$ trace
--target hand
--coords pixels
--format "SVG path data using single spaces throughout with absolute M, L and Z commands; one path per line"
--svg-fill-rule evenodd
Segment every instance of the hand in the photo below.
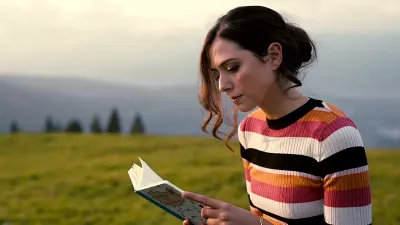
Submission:
M 205 206 L 201 212 L 201 216 L 207 219 L 207 225 L 255 225 L 259 224 L 259 217 L 249 211 L 235 206 L 228 203 L 217 200 L 193 193 L 189 192 L 185 192 L 181 195 L 185 198 L 190 199 L 201 204 Z M 191 224 L 189 220 L 186 220 L 182 223 L 185 225 L 189 225 Z

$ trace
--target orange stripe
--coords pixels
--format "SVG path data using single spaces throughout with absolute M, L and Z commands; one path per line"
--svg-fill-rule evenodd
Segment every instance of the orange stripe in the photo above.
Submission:
M 269 222 L 274 225 L 287 225 L 287 223 L 283 222 L 269 216 L 264 214 L 263 217 L 263 218 Z
M 341 117 L 346 117 L 346 115 L 342 112 L 344 111 L 342 111 L 334 105 L 327 103 L 326 103 L 332 112 L 336 114 Z
M 263 214 L 257 209 L 251 206 L 250 207 L 250 211 L 254 214 L 258 216 L 262 216 Z
M 322 111 L 318 110 L 313 110 L 300 119 L 298 120 L 303 122 L 307 121 L 331 123 L 332 122 L 337 118 L 337 115 L 336 115 L 331 112 Z
M 370 181 L 368 171 L 367 171 L 359 173 L 353 174 L 330 178 L 324 180 L 324 189 L 327 190 L 341 190 L 358 189 L 367 187 L 370 185 Z
M 300 176 L 293 175 L 279 174 L 270 173 L 258 170 L 254 168 L 250 168 L 250 173 L 251 179 L 253 179 L 266 184 L 283 187 L 305 187 L 318 188 L 322 188 L 322 184 L 319 180 L 315 180 L 308 178 Z
M 261 110 L 263 109 L 260 109 L 256 110 L 248 115 L 248 117 L 250 117 L 262 120 L 266 120 L 266 114 Z
M 244 166 L 244 168 L 248 169 L 250 165 L 250 161 L 249 163 L 246 159 L 242 158 Z

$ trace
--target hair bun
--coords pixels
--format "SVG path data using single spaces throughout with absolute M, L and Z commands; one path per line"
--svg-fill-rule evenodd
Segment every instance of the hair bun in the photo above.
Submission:
M 294 39 L 297 44 L 298 54 L 299 58 L 302 62 L 303 63 L 310 61 L 312 57 L 312 46 L 310 42 L 308 41 L 310 40 L 306 32 L 302 29 L 291 24 L 286 24 L 286 29 L 290 36 Z

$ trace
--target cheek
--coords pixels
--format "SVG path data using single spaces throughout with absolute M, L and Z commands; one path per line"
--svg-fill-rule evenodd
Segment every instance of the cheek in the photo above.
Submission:
M 273 82 L 271 78 L 266 74 L 262 71 L 253 70 L 239 74 L 238 75 L 237 84 L 237 88 L 246 93 L 250 95 L 254 93 L 259 94 L 269 86 Z

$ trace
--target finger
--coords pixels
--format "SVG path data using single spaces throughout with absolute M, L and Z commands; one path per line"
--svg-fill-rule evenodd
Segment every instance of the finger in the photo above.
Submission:
M 209 218 L 213 219 L 217 219 L 219 216 L 219 210 L 208 207 L 204 207 L 201 211 L 201 216 L 204 218 L 209 219 Z
M 192 200 L 199 203 L 210 207 L 215 209 L 219 209 L 222 203 L 222 202 L 219 201 L 208 197 L 190 192 L 183 192 L 182 194 L 183 198 L 191 199 Z
M 206 225 L 218 225 L 219 224 L 219 220 L 215 219 L 208 219 Z
M 191 225 L 191 223 L 189 219 L 187 219 L 183 221 L 183 225 Z

